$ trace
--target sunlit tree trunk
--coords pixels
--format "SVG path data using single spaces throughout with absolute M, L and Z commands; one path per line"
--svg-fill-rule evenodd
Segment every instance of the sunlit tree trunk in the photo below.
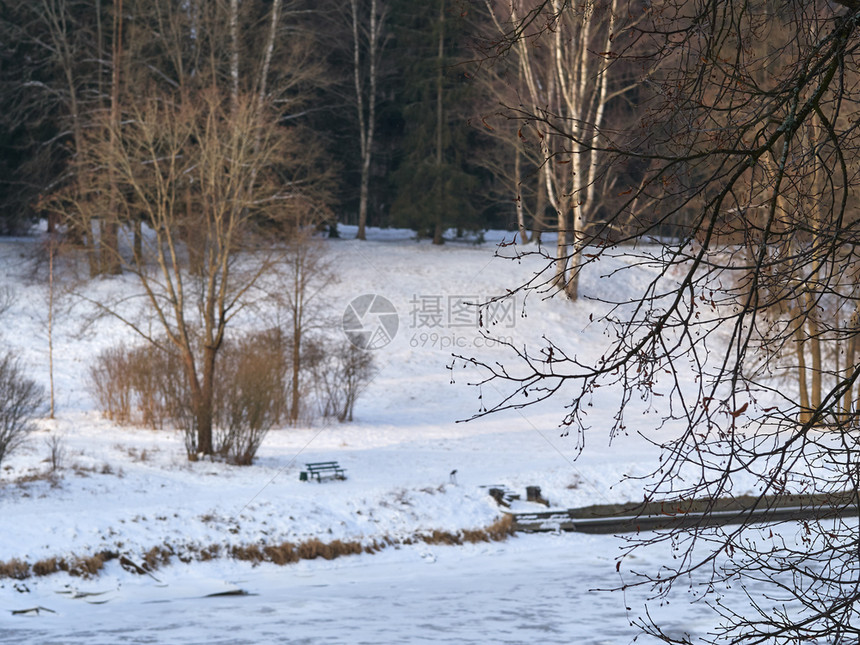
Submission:
M 800 415 L 798 420 L 802 423 L 808 423 L 811 418 L 812 412 L 810 405 L 810 397 L 809 393 L 806 354 L 805 350 L 806 344 L 806 338 L 801 319 L 801 311 L 799 306 L 792 309 L 792 318 L 799 321 L 794 334 L 794 343 L 795 355 L 797 363 L 797 369 Z
M 370 4 L 366 37 L 366 62 L 368 87 L 365 93 L 362 81 L 361 51 L 362 47 L 361 28 L 361 19 L 358 6 L 359 0 L 350 0 L 351 6 L 353 44 L 353 71 L 359 132 L 360 150 L 360 165 L 361 169 L 357 239 L 365 240 L 368 211 L 370 176 L 372 164 L 376 118 L 377 88 L 379 72 L 379 56 L 381 49 L 381 37 L 386 17 L 385 10 L 379 11 L 378 0 L 371 0 Z
M 515 200 L 515 204 L 517 220 L 517 225 L 521 243 L 526 244 L 530 242 L 529 237 L 525 222 L 525 209 L 523 201 L 523 197 L 521 187 L 522 183 L 521 168 L 521 154 L 518 148 L 514 153 L 515 158 L 514 163 L 514 179 L 517 190 L 517 194 Z

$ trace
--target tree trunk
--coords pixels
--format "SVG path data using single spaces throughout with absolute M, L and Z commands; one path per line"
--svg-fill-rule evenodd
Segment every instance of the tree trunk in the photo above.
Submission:
M 578 295 L 580 268 L 582 262 L 581 257 L 584 247 L 584 219 L 581 207 L 575 207 L 573 214 L 572 239 L 573 252 L 570 256 L 567 269 L 568 274 L 565 285 L 565 292 L 569 299 L 574 300 L 578 300 Z
M 100 263 L 99 268 L 101 273 L 111 275 L 121 274 L 121 266 L 119 252 L 119 238 L 118 234 L 119 226 L 117 194 L 114 168 L 111 164 L 109 169 L 111 194 L 107 212 L 102 221 L 99 248 Z M 112 59 L 113 68 L 110 104 L 110 141 L 114 151 L 118 145 L 117 138 L 120 125 L 120 68 L 122 56 L 123 5 L 122 0 L 118 0 L 115 8 Z
M 49 365 L 50 407 L 49 416 L 50 420 L 55 418 L 55 395 L 53 355 L 53 329 L 54 307 L 54 257 L 56 251 L 54 241 L 54 234 L 49 231 L 49 280 L 48 303 L 48 318 L 47 322 Z
M 566 207 L 566 198 L 559 205 L 557 211 L 557 237 L 555 287 L 567 293 L 568 293 L 566 286 L 568 278 L 568 247 Z
M 301 363 L 301 352 L 302 330 L 298 315 L 294 315 L 292 354 L 291 358 L 292 366 L 291 393 L 290 412 L 290 422 L 294 427 L 298 423 L 300 403 L 300 385 Z
M 265 49 L 264 57 L 258 81 L 258 109 L 262 110 L 265 102 L 268 84 L 268 77 L 270 69 L 277 32 L 277 26 L 280 19 L 282 0 L 273 0 L 270 16 L 270 27 Z
M 86 227 L 85 231 L 81 230 L 81 239 L 88 266 L 89 276 L 93 278 L 99 275 L 100 269 L 100 264 L 98 250 L 97 236 L 94 229 L 95 222 L 87 218 L 83 223 Z
M 182 357 L 182 362 L 189 387 L 191 399 L 190 403 L 193 428 L 185 428 L 186 434 L 186 448 L 189 460 L 196 461 L 199 454 L 203 453 L 201 446 L 202 435 L 201 430 L 202 411 L 204 406 L 204 402 L 201 385 L 197 373 L 194 358 L 189 348 L 176 344 Z M 193 447 L 187 440 L 194 435 L 195 441 Z M 210 427 L 210 444 L 211 442 L 211 425 Z
M 814 319 L 808 320 L 809 332 L 809 342 L 812 364 L 810 403 L 813 408 L 817 408 L 821 405 L 822 399 L 822 350 L 818 324 Z
M 857 338 L 858 320 L 860 320 L 860 309 L 856 308 L 848 320 L 848 325 L 849 337 L 847 341 L 846 356 L 844 374 L 844 379 L 849 379 L 857 368 L 855 364 L 857 353 Z M 853 388 L 848 388 L 843 396 L 842 411 L 845 418 L 848 419 L 851 413 L 853 400 L 852 393 Z
M 515 152 L 514 175 L 514 179 L 516 191 L 516 201 L 515 199 L 517 223 L 521 244 L 529 244 L 529 238 L 525 223 L 524 207 L 521 187 L 521 154 L 518 147 Z
M 192 203 L 193 195 L 190 189 L 187 189 L 185 206 L 186 210 L 184 223 L 180 228 L 181 233 L 188 257 L 189 271 L 196 276 L 203 272 L 204 249 L 206 236 L 197 227 L 202 225 L 202 221 L 195 221 Z
M 205 455 L 214 455 L 214 448 L 212 439 L 213 435 L 214 405 L 214 393 L 216 348 L 205 346 L 203 350 L 203 356 L 201 368 L 202 372 L 202 385 L 197 412 L 198 450 Z
M 440 0 L 439 9 L 439 36 L 437 58 L 437 92 L 436 109 L 437 113 L 436 132 L 436 167 L 437 171 L 436 180 L 436 215 L 433 239 L 433 244 L 439 245 L 444 242 L 443 234 L 444 184 L 442 180 L 443 152 L 443 125 L 444 121 L 443 104 L 444 74 L 444 48 L 445 26 L 445 0 Z
M 532 239 L 536 244 L 540 245 L 542 241 L 542 233 L 545 228 L 545 223 L 544 219 L 545 215 L 547 197 L 546 196 L 546 187 L 544 182 L 541 177 L 540 171 L 537 175 L 537 192 L 535 208 L 535 212 L 533 216 L 533 232 Z
M 362 163 L 358 224 L 358 230 L 355 238 L 362 240 L 366 240 L 366 232 L 369 192 L 369 186 L 370 156 L 364 153 Z
M 809 422 L 811 415 L 810 400 L 807 382 L 807 370 L 805 352 L 805 339 L 802 325 L 798 325 L 795 334 L 795 350 L 797 361 L 800 407 L 800 414 L 799 419 L 802 424 Z M 799 315 L 798 308 L 794 308 L 794 313 Z
M 100 273 L 107 275 L 118 275 L 122 273 L 119 255 L 119 224 L 115 215 L 109 214 L 107 219 L 102 221 L 102 229 L 100 243 Z
M 142 225 L 140 219 L 136 219 L 134 223 L 134 232 L 133 251 L 136 264 L 142 261 L 143 246 L 142 243 Z
M 361 164 L 361 172 L 357 239 L 365 240 L 369 197 L 369 186 L 374 136 L 377 83 L 377 59 L 378 37 L 382 20 L 377 24 L 377 0 L 371 0 L 369 22 L 368 47 L 367 55 L 368 63 L 369 88 L 367 96 L 367 114 L 365 119 L 364 94 L 361 82 L 360 48 L 358 0 L 351 0 L 352 21 L 354 48 L 354 77 L 359 127 Z

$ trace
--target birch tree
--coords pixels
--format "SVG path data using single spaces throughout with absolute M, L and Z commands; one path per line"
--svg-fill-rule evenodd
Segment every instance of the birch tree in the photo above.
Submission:
M 360 179 L 359 212 L 357 238 L 364 240 L 366 236 L 370 179 L 374 149 L 376 121 L 376 111 L 381 58 L 385 42 L 387 8 L 383 0 L 369 0 L 369 4 L 360 0 L 350 0 L 352 38 L 353 42 L 353 74 L 356 110 L 359 134 L 361 175 Z
M 592 0 L 581 4 L 555 0 L 539 3 L 518 0 L 509 4 L 484 0 L 496 30 L 492 43 L 527 24 L 536 11 L 543 10 L 539 29 L 524 32 L 510 43 L 507 54 L 515 70 L 519 104 L 508 103 L 507 116 L 519 122 L 518 137 L 540 150 L 541 164 L 540 178 L 548 200 L 557 217 L 555 228 L 557 235 L 555 285 L 573 300 L 578 296 L 579 260 L 590 228 L 594 226 L 601 205 L 597 199 L 599 180 L 607 170 L 609 156 L 602 148 L 608 141 L 604 135 L 606 106 L 610 98 L 624 92 L 612 58 L 613 39 L 630 26 L 631 19 L 621 20 L 617 0 Z

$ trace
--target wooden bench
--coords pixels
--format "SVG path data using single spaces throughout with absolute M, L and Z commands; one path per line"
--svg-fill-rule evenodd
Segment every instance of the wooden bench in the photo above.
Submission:
M 495 485 L 484 485 L 479 487 L 488 491 L 488 494 L 494 499 L 499 506 L 509 508 L 512 502 L 520 499 L 520 495 L 503 485 Z
M 306 470 L 300 473 L 300 481 L 308 481 L 314 478 L 319 482 L 324 478 L 338 479 L 342 480 L 346 480 L 345 471 L 336 461 L 328 461 L 326 462 L 320 462 L 306 463 Z

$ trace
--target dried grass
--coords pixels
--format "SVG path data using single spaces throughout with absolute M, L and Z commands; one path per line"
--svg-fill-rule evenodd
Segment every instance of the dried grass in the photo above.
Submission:
M 152 548 L 144 554 L 143 561 L 150 571 L 158 568 L 162 565 L 168 564 L 173 553 L 171 548 L 164 546 L 157 546 Z
M 263 552 L 259 546 L 255 544 L 250 545 L 236 546 L 231 548 L 230 554 L 234 559 L 251 562 L 255 564 L 264 560 L 264 556 Z
M 323 542 L 316 538 L 303 542 L 298 547 L 297 551 L 300 559 L 309 560 L 321 557 L 328 559 L 333 559 L 326 556 L 326 546 Z
M 360 554 L 364 551 L 362 544 L 356 541 L 347 541 L 335 540 L 328 544 L 328 557 L 324 556 L 327 559 L 332 559 L 343 556 Z
M 12 559 L 4 562 L 0 562 L 0 578 L 11 578 L 20 580 L 30 578 L 31 572 L 29 564 L 17 558 Z
M 492 524 L 484 529 L 489 541 L 505 541 L 507 538 L 515 535 L 515 528 L 513 515 L 505 514 Z
M 88 578 L 92 577 L 99 573 L 104 566 L 105 561 L 101 553 L 96 555 L 77 558 L 69 564 L 67 570 L 70 575 Z
M 264 548 L 264 553 L 266 560 L 277 565 L 284 565 L 296 562 L 300 559 L 296 547 L 292 543 L 286 542 L 276 546 L 269 546 Z
M 505 515 L 489 526 L 479 529 L 466 529 L 456 534 L 446 531 L 433 530 L 433 532 L 420 535 L 421 540 L 429 544 L 460 545 L 466 543 L 475 543 L 495 541 L 503 541 L 515 533 L 512 515 Z
M 363 544 L 359 541 L 346 541 L 337 539 L 327 543 L 315 537 L 298 544 L 287 542 L 276 545 L 236 545 L 227 550 L 226 555 L 235 559 L 253 563 L 268 562 L 282 566 L 304 560 L 320 558 L 327 560 L 349 555 L 376 553 L 390 547 L 420 543 L 450 545 L 495 541 L 502 541 L 514 534 L 513 517 L 506 515 L 485 528 L 461 531 L 457 533 L 439 530 L 406 537 L 399 540 L 386 536 L 369 544 Z M 0 563 L 0 578 L 26 579 L 32 575 L 43 576 L 65 570 L 71 575 L 85 577 L 95 576 L 103 569 L 105 562 L 118 557 L 130 562 L 127 557 L 111 551 L 105 551 L 94 555 L 66 560 L 58 558 L 46 558 L 31 565 L 17 558 Z M 144 567 L 137 573 L 147 573 L 169 563 L 173 555 L 185 563 L 196 561 L 208 561 L 221 556 L 224 552 L 220 545 L 214 544 L 203 547 L 191 546 L 176 551 L 172 546 L 166 544 L 151 548 L 142 557 Z
M 214 544 L 204 548 L 199 551 L 199 559 L 202 561 L 209 561 L 216 558 L 220 556 L 221 550 L 220 545 Z
M 460 536 L 446 531 L 435 530 L 431 533 L 418 536 L 421 540 L 428 544 L 458 545 L 462 543 Z
M 59 479 L 55 472 L 49 471 L 31 471 L 18 477 L 13 480 L 13 483 L 19 486 L 30 483 L 42 481 L 48 482 L 53 486 L 58 485 Z
M 50 557 L 36 562 L 32 566 L 32 572 L 34 576 L 45 576 L 64 570 L 69 569 L 64 560 L 54 557 Z

